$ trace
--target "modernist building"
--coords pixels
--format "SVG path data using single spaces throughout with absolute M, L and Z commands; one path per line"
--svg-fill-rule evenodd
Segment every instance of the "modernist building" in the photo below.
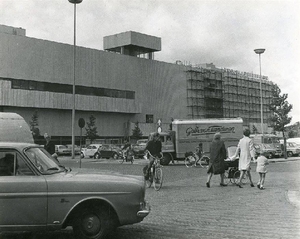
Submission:
M 162 130 L 168 130 L 172 118 L 202 118 L 243 117 L 245 127 L 255 123 L 259 129 L 260 115 L 259 76 L 226 69 L 219 69 L 210 64 L 199 66 L 189 66 L 179 63 L 167 63 L 154 60 L 154 52 L 161 50 L 161 38 L 130 31 L 110 36 L 104 37 L 104 51 L 76 46 L 76 88 L 75 105 L 76 113 L 75 118 L 76 122 L 82 117 L 87 122 L 92 114 L 95 118 L 98 134 L 102 139 L 111 140 L 118 140 L 131 135 L 133 126 L 137 121 L 144 136 L 157 129 L 157 122 L 162 121 Z M 25 29 L 11 27 L 0 25 L 0 112 L 15 112 L 23 116 L 29 124 L 34 113 L 38 112 L 38 122 L 41 135 L 46 132 L 61 143 L 71 142 L 71 133 L 73 70 L 73 45 L 65 44 L 27 37 Z M 262 89 L 264 97 L 264 122 L 266 122 L 270 114 L 267 107 L 269 101 L 272 83 L 264 76 Z M 75 133 L 77 143 L 80 135 L 80 128 L 76 126 Z

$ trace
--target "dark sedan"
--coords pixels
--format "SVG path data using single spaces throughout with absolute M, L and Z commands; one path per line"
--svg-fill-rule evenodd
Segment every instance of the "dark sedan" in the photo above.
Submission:
M 108 158 L 118 159 L 121 155 L 121 149 L 118 147 L 114 145 L 102 145 L 97 151 L 94 156 L 95 159 L 105 158 L 110 159 Z

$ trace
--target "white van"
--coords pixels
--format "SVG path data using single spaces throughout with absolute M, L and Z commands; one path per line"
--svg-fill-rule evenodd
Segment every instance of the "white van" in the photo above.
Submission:
M 0 112 L 0 142 L 17 142 L 30 143 L 34 143 L 33 137 L 28 124 L 26 122 L 23 117 L 15 113 Z

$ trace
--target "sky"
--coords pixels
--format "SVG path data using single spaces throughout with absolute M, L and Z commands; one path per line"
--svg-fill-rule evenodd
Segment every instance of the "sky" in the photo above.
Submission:
M 127 31 L 134 31 L 162 38 L 162 50 L 155 53 L 155 60 L 174 63 L 178 60 L 194 65 L 206 63 L 213 63 L 216 67 L 248 72 L 256 74 L 260 73 L 259 57 L 253 49 L 263 48 L 267 49 L 261 56 L 261 72 L 280 87 L 281 93 L 288 94 L 287 101 L 294 106 L 289 116 L 292 116 L 292 123 L 300 121 L 300 105 L 299 101 L 300 87 L 300 13 L 300 0 L 84 0 L 76 6 L 76 45 L 94 49 L 103 50 L 103 37 Z M 74 38 L 74 5 L 67 0 L 0 0 L 0 24 L 15 27 L 26 29 L 26 36 L 41 39 L 69 44 L 73 44 Z

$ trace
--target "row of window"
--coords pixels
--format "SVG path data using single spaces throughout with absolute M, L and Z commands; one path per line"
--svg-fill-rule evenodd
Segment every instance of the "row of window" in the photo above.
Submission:
M 33 90 L 40 91 L 46 91 L 50 92 L 61 93 L 72 94 L 73 90 L 73 86 L 68 84 L 53 83 L 45 82 L 41 82 L 29 80 L 13 79 L 9 79 L 11 81 L 11 85 L 13 89 Z M 135 99 L 135 92 L 133 91 L 121 90 L 105 88 L 101 88 L 82 86 L 77 85 L 76 87 L 75 85 L 75 93 L 81 95 L 87 95 L 107 97 L 118 98 L 131 99 Z

